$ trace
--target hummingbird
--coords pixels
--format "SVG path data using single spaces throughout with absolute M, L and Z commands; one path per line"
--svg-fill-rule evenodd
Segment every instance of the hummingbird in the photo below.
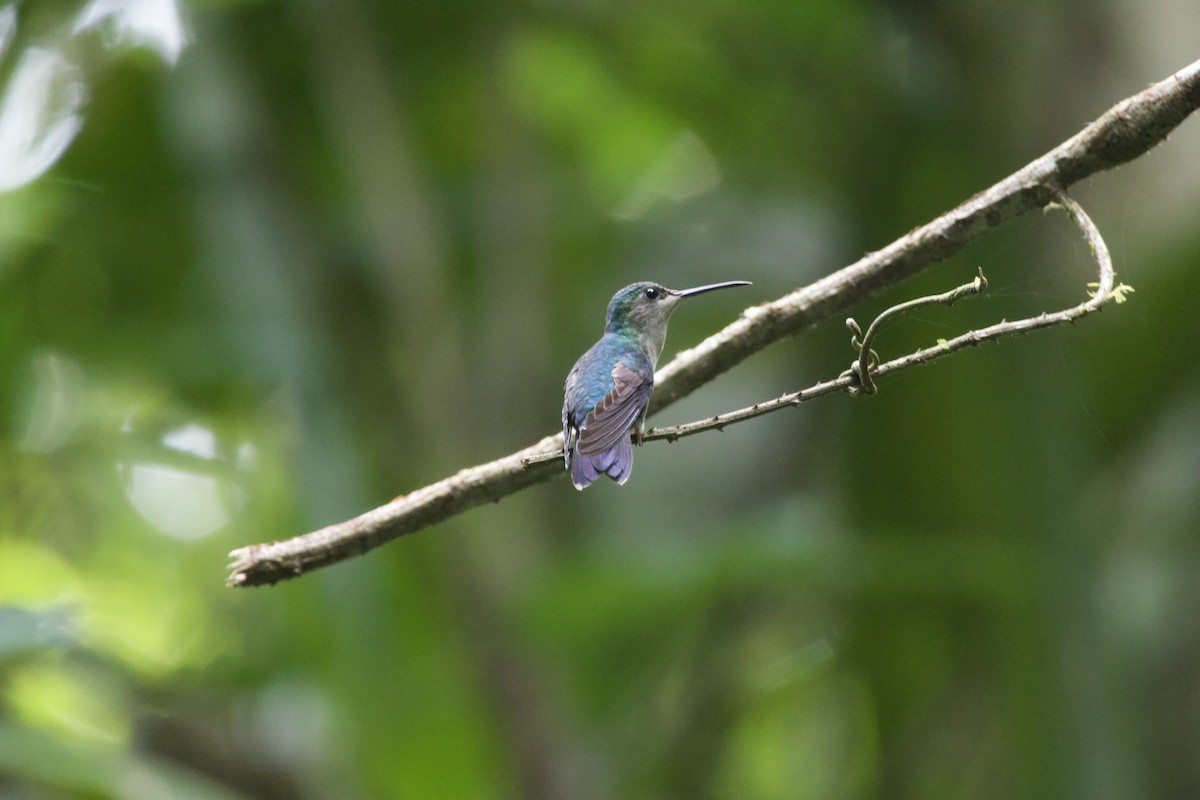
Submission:
M 608 305 L 604 335 L 579 358 L 567 376 L 562 414 L 564 434 L 564 461 L 576 489 L 581 490 L 603 475 L 623 485 L 631 475 L 633 455 L 630 432 L 641 445 L 647 407 L 653 389 L 655 368 L 665 342 L 669 316 L 682 299 L 714 290 L 751 284 L 747 281 L 727 281 L 683 290 L 674 290 L 653 282 L 634 283 L 618 291 Z

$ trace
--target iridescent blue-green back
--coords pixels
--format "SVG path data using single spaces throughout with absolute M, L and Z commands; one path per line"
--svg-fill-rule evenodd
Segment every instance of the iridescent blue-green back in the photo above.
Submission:
M 567 378 L 563 408 L 564 440 L 564 458 L 577 488 L 583 488 L 601 475 L 605 475 L 623 484 L 632 471 L 632 447 L 629 432 L 643 414 L 653 388 L 654 365 L 642 350 L 636 337 L 622 332 L 608 332 L 575 363 Z

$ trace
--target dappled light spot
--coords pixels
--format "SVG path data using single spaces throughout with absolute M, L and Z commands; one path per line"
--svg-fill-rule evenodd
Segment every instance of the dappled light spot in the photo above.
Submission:
M 88 94 L 76 68 L 58 51 L 39 47 L 32 47 L 21 54 L 0 102 L 0 191 L 9 191 L 20 187 L 39 177 L 57 161 L 81 129 L 83 122 L 80 112 Z
M 215 478 L 173 467 L 150 463 L 138 463 L 129 468 L 126 480 L 126 492 L 129 499 L 146 520 L 163 533 L 178 539 L 189 540 L 203 537 L 224 526 L 229 518 L 221 500 L 219 481 Z
M 162 436 L 162 444 L 171 449 L 197 456 L 201 458 L 212 459 L 217 457 L 217 440 L 213 431 L 195 423 L 189 424 L 169 431 Z
M 26 407 L 18 413 L 17 428 L 19 432 L 18 447 L 23 450 L 38 452 L 49 452 L 57 449 L 67 442 L 79 424 L 83 405 L 83 373 L 77 362 L 63 354 L 51 351 L 43 351 L 33 355 L 31 362 L 33 380 L 27 396 Z
M 142 516 L 158 530 L 171 537 L 183 540 L 199 539 L 220 529 L 228 523 L 230 495 L 220 469 L 218 440 L 214 432 L 195 422 L 165 432 L 160 440 L 165 450 L 161 459 L 142 459 L 119 467 L 128 499 Z M 128 420 L 123 429 L 128 433 L 133 427 Z M 179 454 L 178 464 L 173 454 Z
M 106 43 L 110 46 L 138 46 L 152 49 L 171 65 L 175 64 L 187 41 L 178 6 L 173 0 L 94 0 L 83 9 L 75 22 L 72 32 L 76 34 L 95 28 L 101 28 L 107 37 Z
M 616 210 L 615 214 L 619 219 L 631 220 L 643 217 L 661 203 L 681 202 L 710 192 L 719 185 L 721 178 L 719 165 L 709 149 L 697 134 L 689 129 L 684 129 L 663 151 Z

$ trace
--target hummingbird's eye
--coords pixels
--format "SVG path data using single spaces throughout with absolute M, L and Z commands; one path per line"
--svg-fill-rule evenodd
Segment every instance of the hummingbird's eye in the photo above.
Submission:
M 651 300 L 656 300 L 660 297 L 660 293 L 658 289 L 653 287 L 645 289 L 645 297 Z

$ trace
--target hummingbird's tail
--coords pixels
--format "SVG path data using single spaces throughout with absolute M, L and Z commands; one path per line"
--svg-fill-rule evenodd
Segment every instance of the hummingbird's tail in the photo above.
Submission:
M 624 484 L 628 479 L 632 471 L 633 449 L 630 437 L 625 435 L 610 449 L 601 453 L 586 455 L 575 451 L 572 455 L 570 466 L 572 482 L 576 489 L 581 490 L 604 474 L 619 484 Z

